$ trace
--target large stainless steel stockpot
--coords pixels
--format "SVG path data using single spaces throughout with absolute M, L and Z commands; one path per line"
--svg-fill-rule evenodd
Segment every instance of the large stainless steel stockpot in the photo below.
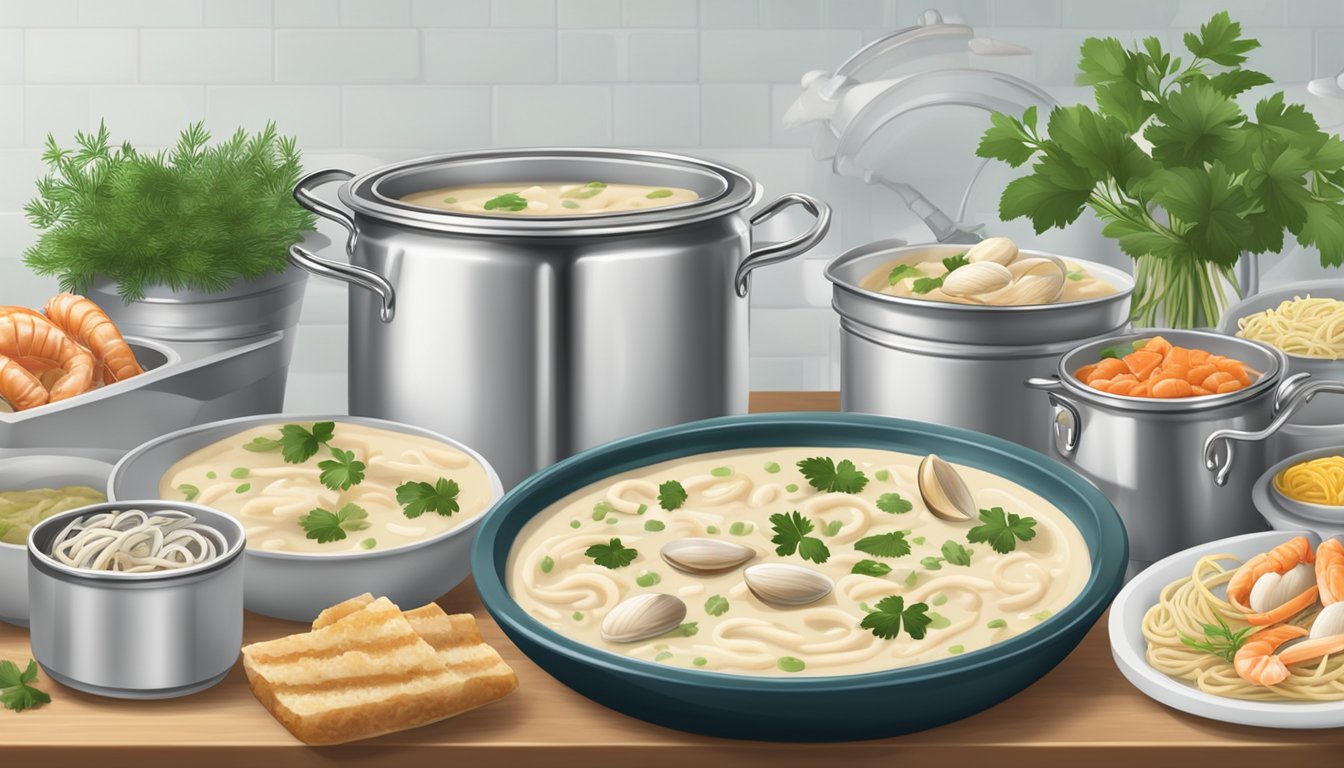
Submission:
M 833 285 L 833 304 L 841 323 L 841 410 L 897 416 L 970 429 L 1002 437 L 1044 453 L 1049 446 L 1049 404 L 1018 386 L 1023 379 L 1051 374 L 1060 355 L 1080 341 L 1114 333 L 1127 326 L 1133 279 L 1123 272 L 1097 263 L 1078 260 L 1089 272 L 1113 283 L 1117 293 L 1089 301 L 1027 306 L 986 306 L 947 303 L 880 294 L 861 287 L 864 278 L 887 263 L 918 253 L 934 260 L 964 252 L 966 246 L 936 244 L 907 246 L 901 241 L 877 241 L 846 252 L 830 264 L 825 273 Z M 1039 251 L 1022 250 L 1023 256 L 1045 256 Z
M 1028 379 L 1026 386 L 1049 394 L 1040 398 L 1053 408 L 1044 425 L 1053 431 L 1050 453 L 1073 467 L 1102 490 L 1120 512 L 1130 539 L 1131 574 L 1176 551 L 1218 539 L 1265 529 L 1251 501 L 1251 488 L 1269 461 L 1264 444 L 1255 441 L 1237 453 L 1238 471 L 1230 472 L 1231 449 L 1216 438 L 1227 430 L 1258 430 L 1285 422 L 1326 381 L 1303 386 L 1306 374 L 1285 378 L 1287 361 L 1281 352 L 1266 345 L 1211 332 L 1150 328 L 1140 333 L 1116 336 L 1079 345 L 1059 358 L 1054 377 Z M 1134 341 L 1161 335 L 1174 345 L 1203 349 L 1241 361 L 1261 374 L 1250 386 L 1234 393 L 1193 398 L 1157 399 L 1114 395 L 1090 388 L 1072 375 L 1079 367 L 1099 361 L 1103 351 L 1111 347 L 1128 348 Z M 1206 465 L 1206 451 L 1217 455 L 1213 466 Z
M 156 501 L 112 501 L 57 514 L 35 525 L 28 540 L 28 586 L 30 606 L 30 641 L 34 657 L 52 679 L 76 690 L 117 698 L 150 699 L 183 696 L 210 687 L 226 677 L 240 653 L 243 623 L 243 570 L 244 528 L 234 518 L 198 504 Z M 95 571 L 70 567 L 49 556 L 53 540 L 76 517 L 124 509 L 185 513 L 222 534 L 228 547 L 217 559 L 176 570 L 142 573 Z
M 739 170 L 700 159 L 645 151 L 605 149 L 531 149 L 479 151 L 417 159 L 355 176 L 339 170 L 317 172 L 301 180 L 294 193 L 303 206 L 346 227 L 349 264 L 322 258 L 297 245 L 289 250 L 293 262 L 317 274 L 340 279 L 360 288 L 349 292 L 349 412 L 427 426 L 480 449 L 509 487 L 534 470 L 589 446 L 658 427 L 747 410 L 748 296 L 751 270 L 803 253 L 823 238 L 829 226 L 829 207 L 802 194 L 787 194 L 766 205 L 748 221 L 741 213 L 759 196 L 756 182 Z M 547 217 L 468 214 L 423 208 L 400 201 L 407 194 L 453 185 L 590 181 L 692 188 L 701 198 L 695 202 L 640 211 Z M 810 230 L 788 241 L 752 246 L 751 227 L 796 204 L 816 217 Z M 313 187 L 339 180 L 341 208 L 314 197 Z

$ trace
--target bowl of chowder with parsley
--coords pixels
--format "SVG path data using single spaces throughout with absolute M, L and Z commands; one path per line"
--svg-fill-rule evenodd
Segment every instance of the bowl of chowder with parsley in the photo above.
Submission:
M 504 498 L 484 523 L 473 551 L 475 577 L 484 602 L 516 644 L 553 675 L 602 703 L 657 723 L 713 735 L 782 740 L 831 740 L 895 735 L 948 722 L 1008 697 L 1049 670 L 1078 642 L 1120 586 L 1128 549 L 1117 513 L 1099 492 L 1067 469 L 1019 446 L 969 431 L 859 414 L 779 414 L 717 419 L 654 432 L 590 450 L 535 475 Z M 712 704 L 703 712 L 676 703 L 701 699 Z
M 467 576 L 470 540 L 484 513 L 503 495 L 500 481 L 488 462 L 471 448 L 432 431 L 390 421 L 340 415 L 285 415 L 256 416 L 211 423 L 166 435 L 132 450 L 113 468 L 108 495 L 113 500 L 148 498 L 193 501 L 239 519 L 247 532 L 245 606 L 256 613 L 308 622 L 323 608 L 362 592 L 384 595 L 404 606 L 433 601 Z

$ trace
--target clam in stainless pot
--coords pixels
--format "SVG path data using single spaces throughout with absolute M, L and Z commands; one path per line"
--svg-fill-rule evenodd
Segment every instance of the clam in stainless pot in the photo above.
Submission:
M 861 287 L 865 278 L 884 265 L 917 253 L 934 260 L 964 252 L 967 246 L 938 244 L 906 246 L 900 241 L 879 241 L 848 251 L 830 264 L 825 272 L 833 286 L 833 307 L 841 318 L 841 410 L 874 413 L 966 428 L 998 436 L 1043 452 L 1048 451 L 1050 405 L 1019 386 L 1023 379 L 1051 374 L 1060 355 L 1084 340 L 1115 333 L 1127 325 L 1133 281 L 1125 272 L 1093 262 L 1073 260 L 1117 289 L 1115 293 L 1093 300 L 1025 306 L 991 306 L 947 303 L 882 294 Z M 1022 250 L 1022 257 L 1050 256 L 1037 251 Z
M 153 501 L 111 501 L 56 514 L 33 527 L 28 543 L 29 627 L 33 656 L 51 678 L 68 687 L 103 696 L 132 699 L 153 699 L 183 696 L 211 687 L 227 675 L 240 653 L 243 623 L 243 569 L 244 529 L 234 518 L 194 503 Z M 217 559 L 175 570 L 132 573 L 87 570 L 68 566 L 50 556 L 53 541 L 74 518 L 129 508 L 152 512 L 184 512 L 223 535 L 227 547 Z
M 377 169 L 356 177 L 345 171 L 320 171 L 301 180 L 294 193 L 303 206 L 346 227 L 348 263 L 329 260 L 296 245 L 289 252 L 293 262 L 317 274 L 346 281 L 356 288 L 349 292 L 349 413 L 423 425 L 477 447 L 497 469 L 506 488 L 536 469 L 592 445 L 653 428 L 747 410 L 748 294 L 753 269 L 803 253 L 822 239 L 829 226 L 829 207 L 803 194 L 784 194 L 747 220 L 742 213 L 759 195 L 755 181 L 740 170 L 694 158 L 644 151 L 603 149 L 533 149 L 480 151 L 424 158 Z M 527 217 L 430 209 L 402 201 L 408 194 L 461 185 L 592 181 L 692 189 L 699 197 L 693 202 L 635 211 Z M 798 205 L 815 217 L 809 231 L 784 242 L 752 244 L 752 226 Z M 338 180 L 341 207 L 319 200 L 311 190 Z
M 1285 378 L 1286 360 L 1281 351 L 1254 342 L 1211 332 L 1149 328 L 1142 332 L 1096 340 L 1078 346 L 1060 357 L 1054 377 L 1029 379 L 1025 386 L 1047 393 L 1039 398 L 1053 408 L 1044 425 L 1053 432 L 1049 453 L 1070 465 L 1102 490 L 1115 505 L 1125 523 L 1130 543 L 1130 576 L 1159 559 L 1180 550 L 1222 538 L 1266 529 L 1251 500 L 1251 487 L 1270 461 L 1264 444 L 1256 439 L 1234 450 L 1228 437 L 1267 435 L 1283 423 L 1313 394 L 1335 384 L 1329 381 L 1305 384 L 1306 374 Z M 1129 349 L 1134 341 L 1160 335 L 1176 346 L 1201 349 L 1238 360 L 1260 374 L 1249 387 L 1228 394 L 1174 399 L 1156 399 L 1113 395 L 1086 386 L 1072 372 L 1099 360 L 1107 348 Z

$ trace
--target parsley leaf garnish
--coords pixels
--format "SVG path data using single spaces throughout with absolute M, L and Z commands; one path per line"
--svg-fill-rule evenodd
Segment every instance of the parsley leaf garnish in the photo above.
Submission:
M 596 564 L 609 569 L 615 569 L 625 567 L 635 560 L 638 555 L 637 549 L 622 546 L 620 538 L 611 538 L 608 544 L 595 544 L 588 547 L 585 551 L 585 556 L 593 559 Z
M 877 637 L 883 639 L 895 639 L 903 628 L 912 639 L 918 640 L 923 638 L 932 620 L 927 616 L 928 606 L 923 603 L 913 603 L 907 607 L 902 596 L 891 595 L 877 602 L 875 610 L 869 613 L 862 619 L 860 626 L 871 631 Z
M 317 453 L 320 446 L 329 442 L 334 433 L 334 422 L 315 422 L 310 429 L 298 424 L 287 424 L 281 427 L 281 437 L 279 441 L 285 463 L 300 464 L 305 462 Z
M 926 277 L 925 273 L 912 264 L 898 264 L 890 270 L 888 277 L 889 285 L 893 285 L 906 278 L 915 278 Z
M 671 480 L 660 484 L 658 492 L 659 504 L 664 510 L 672 511 L 681 507 L 688 498 L 688 494 L 680 482 L 675 480 Z
M 1203 629 L 1206 640 L 1202 641 L 1196 641 L 1182 634 L 1179 638 L 1186 646 L 1218 656 L 1231 664 L 1237 652 L 1247 640 L 1254 627 L 1249 626 L 1237 631 L 1233 632 L 1221 615 L 1215 612 L 1215 617 L 1219 624 L 1204 624 Z
M 902 514 L 908 512 L 913 508 L 913 503 L 903 498 L 899 493 L 892 492 L 883 494 L 877 499 L 876 506 L 882 511 L 893 514 Z
M 967 566 L 971 565 L 971 551 L 957 542 L 952 540 L 947 540 L 942 546 L 941 550 L 944 560 L 952 565 Z
M 712 616 L 719 616 L 725 614 L 729 609 L 730 605 L 728 599 L 722 596 L 717 594 L 707 599 L 704 605 L 705 612 Z
M 337 513 L 321 508 L 316 508 L 299 518 L 299 523 L 306 532 L 306 537 L 322 544 L 344 540 L 347 533 L 366 529 L 371 526 L 367 521 L 368 514 L 364 509 L 354 503 L 346 503 Z
M 572 190 L 562 193 L 561 198 L 568 198 L 587 199 L 596 195 L 606 188 L 607 184 L 600 182 L 594 181 Z
M 978 515 L 983 524 L 972 528 L 967 533 L 967 541 L 971 543 L 988 543 L 997 553 L 1004 554 L 1014 551 L 1018 540 L 1030 542 L 1036 535 L 1034 518 L 1007 513 L 1000 507 L 989 509 L 981 509 Z
M 398 486 L 396 490 L 397 502 L 402 505 L 405 516 L 412 519 L 416 518 L 427 511 L 433 511 L 443 516 L 450 516 L 460 510 L 457 498 L 460 489 L 455 481 L 440 477 L 435 484 L 421 481 L 408 481 Z
M 941 260 L 944 267 L 950 272 L 954 271 L 960 267 L 968 265 L 969 261 L 966 255 L 966 251 L 950 257 L 948 257 Z
M 192 484 L 184 484 L 177 485 L 177 490 L 183 494 L 187 502 L 194 501 L 200 492 L 199 488 Z
M 243 446 L 244 449 L 253 452 L 267 452 L 280 449 L 283 441 L 257 436 Z
M 851 573 L 877 577 L 885 576 L 892 571 L 891 566 L 874 560 L 864 559 L 856 563 L 852 568 Z
M 770 542 L 777 544 L 776 553 L 781 556 L 788 556 L 797 552 L 804 559 L 820 564 L 826 562 L 830 556 L 829 549 L 821 539 L 807 535 L 814 530 L 814 524 L 796 510 L 787 514 L 777 513 L 770 516 L 769 520 L 775 533 Z
M 0 705 L 16 713 L 48 703 L 52 700 L 48 694 L 30 685 L 37 678 L 38 668 L 35 660 L 31 660 L 22 672 L 14 662 L 6 660 L 0 661 Z
M 803 475 L 815 489 L 825 492 L 839 492 L 855 494 L 860 493 L 868 482 L 866 475 L 855 467 L 851 460 L 842 460 L 837 464 L 829 457 L 812 457 L 800 461 L 796 464 Z
M 911 289 L 913 293 L 920 294 L 928 293 L 942 286 L 944 277 L 924 277 L 915 280 Z
M 528 207 L 528 201 L 520 195 L 516 193 L 506 193 L 486 201 L 483 207 L 486 210 L 503 210 L 513 212 L 522 211 Z
M 857 541 L 854 546 L 859 551 L 879 557 L 890 558 L 900 557 L 909 554 L 911 549 L 902 532 L 894 531 L 889 533 L 867 536 Z
M 333 446 L 330 450 L 333 458 L 319 462 L 318 466 L 321 471 L 320 480 L 328 488 L 334 490 L 347 490 L 352 486 L 360 484 L 364 478 L 365 464 L 355 459 L 354 451 L 344 451 Z

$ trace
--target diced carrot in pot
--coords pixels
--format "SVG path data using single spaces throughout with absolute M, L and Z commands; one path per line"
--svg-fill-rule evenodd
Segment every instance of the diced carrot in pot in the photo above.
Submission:
M 1184 378 L 1171 378 L 1158 381 L 1152 385 L 1152 396 L 1158 398 L 1179 398 L 1192 396 L 1193 388 Z
M 1164 367 L 1174 367 L 1178 366 L 1184 368 L 1190 367 L 1191 362 L 1189 356 L 1189 350 L 1179 347 L 1172 347 L 1164 357 Z
M 1198 385 L 1192 385 L 1192 396 L 1208 396 L 1206 395 L 1216 394 Z
M 1235 381 L 1235 378 L 1229 373 L 1219 371 L 1211 374 L 1203 379 L 1199 384 L 1204 388 L 1216 392 L 1219 386 L 1225 383 Z
M 1172 349 L 1172 345 L 1164 338 L 1159 336 L 1149 339 L 1143 350 L 1163 355 Z
M 1096 370 L 1097 366 L 1095 363 L 1078 368 L 1074 373 L 1075 377 L 1083 382 L 1087 382 L 1092 373 Z
M 1221 394 L 1238 391 L 1244 388 L 1244 385 L 1239 381 L 1232 381 L 1220 385 L 1216 391 Z
M 1129 369 L 1140 379 L 1147 379 L 1162 361 L 1162 356 L 1154 352 L 1142 351 L 1136 351 L 1124 357 L 1123 360 Z
M 1129 367 L 1123 360 L 1114 358 L 1106 358 L 1097 363 L 1096 373 L 1100 374 L 1104 378 L 1112 378 L 1116 375 L 1131 372 Z
M 1194 384 L 1200 384 L 1211 375 L 1218 372 L 1216 366 L 1205 363 L 1193 365 L 1190 369 L 1187 376 L 1187 380 Z
M 1190 360 L 1190 364 L 1193 366 L 1203 365 L 1209 362 L 1211 355 L 1208 351 L 1200 349 L 1192 349 L 1189 354 Z
M 1108 392 L 1113 394 L 1122 395 L 1130 395 L 1134 389 L 1139 386 L 1138 382 L 1131 377 L 1128 381 L 1119 378 L 1111 380 Z

